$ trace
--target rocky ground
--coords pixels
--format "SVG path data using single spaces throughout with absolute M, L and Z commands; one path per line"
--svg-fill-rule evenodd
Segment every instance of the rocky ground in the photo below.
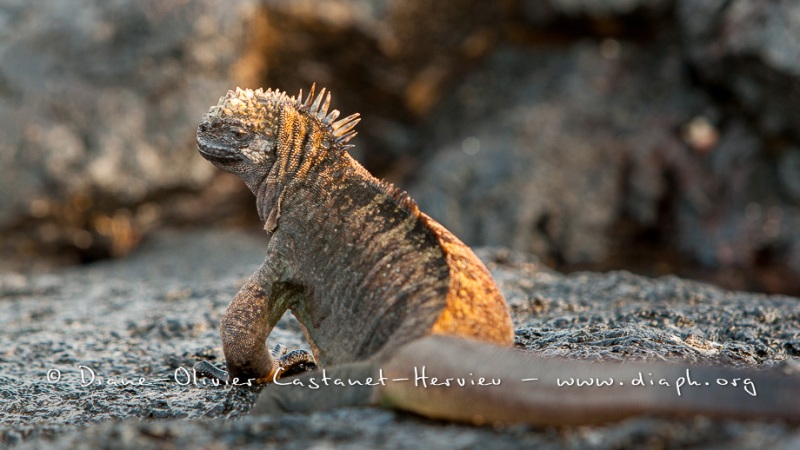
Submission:
M 247 415 L 257 395 L 256 390 L 186 384 L 182 373 L 200 359 L 222 361 L 217 327 L 224 308 L 247 276 L 263 259 L 264 238 L 239 232 L 174 230 L 157 233 L 129 258 L 44 274 L 6 273 L 0 275 L 0 395 L 0 446 L 19 448 L 264 448 L 315 448 L 336 446 L 346 448 L 515 448 L 526 446 L 578 448 L 663 447 L 729 448 L 798 448 L 800 429 L 779 422 L 710 420 L 705 418 L 670 420 L 641 417 L 605 426 L 549 428 L 518 426 L 497 429 L 436 422 L 398 412 L 368 408 L 344 409 L 321 413 L 257 417 Z M 560 274 L 547 270 L 531 257 L 497 247 L 479 250 L 508 299 L 517 330 L 517 345 L 527 351 L 566 358 L 694 362 L 758 368 L 774 367 L 800 375 L 800 299 L 731 292 L 673 277 L 647 279 L 624 272 Z M 296 323 L 286 317 L 270 339 L 291 346 L 304 346 Z

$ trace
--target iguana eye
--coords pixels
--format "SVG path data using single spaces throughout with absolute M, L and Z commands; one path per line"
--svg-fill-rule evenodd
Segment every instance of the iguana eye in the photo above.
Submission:
M 231 128 L 230 130 L 230 134 L 233 138 L 234 139 L 238 141 L 242 141 L 248 137 L 248 133 L 242 129 L 240 128 Z

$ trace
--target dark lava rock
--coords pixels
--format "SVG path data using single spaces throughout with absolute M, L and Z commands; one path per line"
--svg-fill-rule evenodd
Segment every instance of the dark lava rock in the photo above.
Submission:
M 422 208 L 466 241 L 478 245 L 504 245 L 531 252 L 561 264 L 600 262 L 619 251 L 612 234 L 622 217 L 630 217 L 643 227 L 652 227 L 664 219 L 660 210 L 664 196 L 685 195 L 684 181 L 700 177 L 697 157 L 687 150 L 677 130 L 704 111 L 714 110 L 703 93 L 686 85 L 686 76 L 677 53 L 667 48 L 655 58 L 641 45 L 623 43 L 619 54 L 605 54 L 601 45 L 587 41 L 565 49 L 524 49 L 508 47 L 496 51 L 443 102 L 429 125 L 430 142 L 442 149 L 424 167 L 411 190 Z M 674 187 L 665 174 L 672 173 L 679 185 Z

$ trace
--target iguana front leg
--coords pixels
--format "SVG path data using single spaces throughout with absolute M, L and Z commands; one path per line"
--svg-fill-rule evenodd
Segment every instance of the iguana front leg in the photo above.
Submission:
M 271 381 L 278 367 L 276 361 L 266 348 L 266 339 L 285 310 L 269 300 L 263 285 L 254 281 L 255 274 L 240 290 L 227 308 L 220 325 L 220 331 L 226 363 L 231 379 L 238 377 L 240 381 L 253 380 L 259 384 Z
M 236 384 L 257 383 L 267 383 L 272 381 L 278 372 L 280 376 L 295 374 L 316 366 L 313 356 L 305 350 L 296 350 L 289 352 L 282 346 L 276 347 L 276 354 L 271 354 L 266 348 L 266 339 L 287 308 L 279 295 L 271 299 L 267 295 L 267 289 L 272 290 L 273 283 L 264 281 L 264 265 L 240 290 L 229 305 L 221 322 L 220 331 L 228 374 L 205 361 L 196 364 L 195 370 L 200 374 Z

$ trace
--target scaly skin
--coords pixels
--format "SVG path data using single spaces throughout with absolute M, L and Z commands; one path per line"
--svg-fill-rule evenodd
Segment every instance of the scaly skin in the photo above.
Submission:
M 275 381 L 284 371 L 299 371 L 313 363 L 312 357 L 299 351 L 269 353 L 265 342 L 276 322 L 287 309 L 297 317 L 314 354 L 331 379 L 415 378 L 414 368 L 426 367 L 430 377 L 503 378 L 502 386 L 422 387 L 412 382 L 394 382 L 316 390 L 306 387 L 322 380 L 320 372 L 303 373 L 289 384 L 266 389 L 256 405 L 255 412 L 308 411 L 348 405 L 383 405 L 442 419 L 478 423 L 525 423 L 552 425 L 599 423 L 642 414 L 675 415 L 704 414 L 722 417 L 774 417 L 800 421 L 800 381 L 787 377 L 768 376 L 722 368 L 691 367 L 695 378 L 711 384 L 686 388 L 686 395 L 678 397 L 673 389 L 615 385 L 604 389 L 555 386 L 557 376 L 630 380 L 638 371 L 650 374 L 648 378 L 674 381 L 683 376 L 686 366 L 595 364 L 534 357 L 507 348 L 513 341 L 513 328 L 503 297 L 483 265 L 467 246 L 420 210 L 408 196 L 374 178 L 346 153 L 358 115 L 335 121 L 339 111 L 327 112 L 331 95 L 314 97 L 313 89 L 305 101 L 278 91 L 231 90 L 200 122 L 197 140 L 201 155 L 219 167 L 239 175 L 256 196 L 258 210 L 269 240 L 266 260 L 231 302 L 219 327 L 229 376 L 203 361 L 200 371 L 222 378 L 253 379 L 260 383 Z M 759 390 L 758 396 L 713 385 L 715 380 L 752 380 Z M 541 383 L 525 384 L 522 378 L 537 377 Z

